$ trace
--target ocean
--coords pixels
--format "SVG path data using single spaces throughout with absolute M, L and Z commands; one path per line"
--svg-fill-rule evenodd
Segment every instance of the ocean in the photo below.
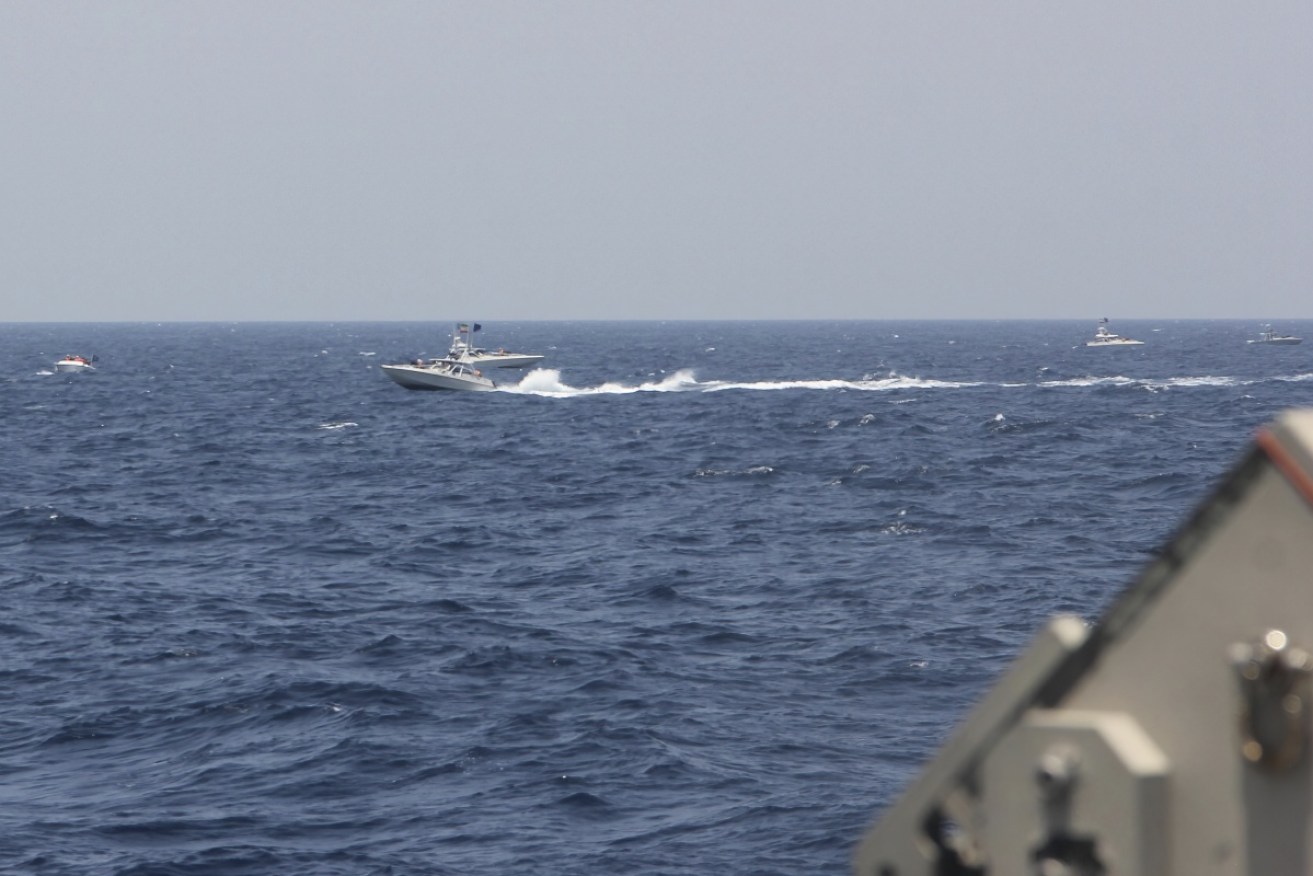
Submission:
M 524 322 L 485 324 L 480 343 L 546 355 L 538 369 L 498 372 L 496 393 L 411 392 L 392 383 L 377 366 L 446 352 L 449 323 L 9 324 L 0 328 L 0 830 L 0 872 L 41 874 L 314 874 L 507 874 L 699 876 L 848 873 L 854 844 L 1050 616 L 1067 611 L 1094 621 L 1238 459 L 1260 424 L 1313 400 L 1313 346 L 1255 346 L 1255 321 L 1124 321 L 1111 326 L 1144 346 L 1088 349 L 1095 322 Z M 53 362 L 68 352 L 97 357 L 95 374 L 54 374 Z M 1308 338 L 1313 322 L 1276 326 Z

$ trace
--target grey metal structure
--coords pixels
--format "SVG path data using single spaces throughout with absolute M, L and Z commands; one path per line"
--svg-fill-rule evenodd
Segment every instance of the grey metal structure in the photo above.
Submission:
M 1287 413 L 1259 432 L 1249 453 L 1096 625 L 1061 616 L 1048 625 L 857 847 L 853 866 L 856 876 L 948 876 L 952 874 L 1064 876 L 1201 876 L 1205 874 L 1313 874 L 1313 759 L 1309 751 L 1313 638 L 1313 411 Z

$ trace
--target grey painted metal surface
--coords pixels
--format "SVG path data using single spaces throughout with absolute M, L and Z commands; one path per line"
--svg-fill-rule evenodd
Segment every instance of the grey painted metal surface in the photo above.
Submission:
M 1126 876 L 1222 874 L 1313 874 L 1313 769 L 1309 749 L 1313 639 L 1313 412 L 1292 412 L 1260 431 L 1250 452 L 1095 626 L 1063 616 L 1046 627 L 901 797 L 870 830 L 857 848 L 853 871 L 860 876 L 944 876 L 948 874 L 1122 874 Z

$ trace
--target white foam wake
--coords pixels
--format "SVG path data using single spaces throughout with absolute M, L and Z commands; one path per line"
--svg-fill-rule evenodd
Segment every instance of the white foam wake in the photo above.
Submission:
M 554 397 L 572 397 L 594 395 L 618 395 L 648 392 L 716 392 L 731 390 L 759 391 L 808 390 L 882 391 L 912 389 L 958 389 L 987 385 L 979 382 L 958 382 L 907 377 L 893 373 L 885 377 L 865 376 L 858 380 L 835 378 L 785 380 L 735 381 L 722 380 L 700 381 L 691 369 L 679 370 L 661 378 L 636 384 L 610 381 L 591 387 L 572 386 L 564 381 L 558 369 L 534 369 L 526 374 L 518 384 L 499 385 L 499 389 L 506 392 Z
M 499 386 L 502 391 L 514 393 L 554 397 L 573 397 L 595 395 L 617 395 L 650 392 L 704 391 L 708 386 L 698 382 L 692 370 L 680 370 L 660 379 L 633 385 L 616 382 L 606 382 L 594 387 L 575 387 L 564 382 L 558 369 L 534 369 L 526 374 L 518 384 Z
M 982 387 L 1021 388 L 1029 386 L 1057 388 L 1139 387 L 1152 391 L 1180 388 L 1244 386 L 1258 381 L 1233 377 L 1205 375 L 1164 378 L 1136 378 L 1125 376 L 1084 376 L 1053 380 L 1042 380 L 1033 384 L 1013 382 L 970 382 L 909 377 L 892 372 L 885 376 L 866 375 L 859 379 L 827 378 L 784 380 L 735 381 L 723 380 L 700 381 L 691 369 L 679 370 L 658 379 L 632 384 L 616 381 L 608 381 L 595 386 L 574 386 L 564 382 L 560 371 L 555 369 L 535 369 L 525 374 L 518 384 L 503 384 L 498 387 L 502 392 L 550 397 L 574 397 L 604 395 L 622 395 L 650 392 L 694 392 L 808 390 L 876 392 L 904 390 L 950 390 Z M 1264 379 L 1295 381 L 1313 380 L 1313 373 Z

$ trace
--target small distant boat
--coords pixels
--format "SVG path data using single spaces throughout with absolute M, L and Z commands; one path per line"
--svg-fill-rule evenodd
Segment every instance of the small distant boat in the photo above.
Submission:
M 1261 333 L 1258 339 L 1250 339 L 1247 343 L 1256 344 L 1293 345 L 1302 343 L 1302 338 L 1289 335 L 1281 335 L 1272 330 L 1272 326 L 1267 325 Z
M 423 390 L 476 391 L 490 391 L 496 389 L 496 384 L 468 362 L 448 357 L 428 360 L 418 359 L 412 363 L 387 365 L 381 365 L 382 370 L 394 381 L 407 389 Z
M 1143 341 L 1133 339 L 1113 333 L 1107 328 L 1108 320 L 1105 318 L 1100 321 L 1094 338 L 1086 342 L 1086 346 L 1092 347 L 1111 346 L 1144 345 Z
M 75 373 L 92 372 L 96 370 L 93 363 L 98 359 L 94 356 L 89 359 L 80 355 L 68 354 L 54 364 L 55 372 L 64 373 Z
M 473 333 L 480 331 L 483 327 L 478 323 L 458 323 L 447 358 L 459 360 L 480 367 L 491 367 L 512 368 L 525 367 L 536 363 L 545 357 L 539 354 L 514 353 L 501 348 L 493 350 L 477 347 L 473 344 Z

